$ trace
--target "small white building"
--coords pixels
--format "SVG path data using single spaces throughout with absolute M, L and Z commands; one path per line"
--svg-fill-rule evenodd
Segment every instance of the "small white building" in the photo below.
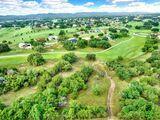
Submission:
M 32 45 L 29 43 L 19 43 L 19 48 L 24 49 L 32 49 Z
M 74 27 L 74 28 L 78 26 L 75 24 L 74 23 L 72 27 Z
M 58 36 L 51 35 L 49 36 L 48 37 L 49 42 L 50 41 L 54 40 L 57 41 L 58 40 Z

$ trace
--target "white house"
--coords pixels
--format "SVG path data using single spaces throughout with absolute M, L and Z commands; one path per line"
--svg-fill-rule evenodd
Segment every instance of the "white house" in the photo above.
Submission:
M 32 45 L 29 43 L 19 43 L 19 48 L 24 49 L 32 49 Z
M 58 36 L 51 35 L 49 36 L 48 37 L 49 42 L 50 41 L 54 40 L 57 41 L 58 40 Z
M 72 27 L 77 27 L 76 23 L 75 25 L 74 23 Z

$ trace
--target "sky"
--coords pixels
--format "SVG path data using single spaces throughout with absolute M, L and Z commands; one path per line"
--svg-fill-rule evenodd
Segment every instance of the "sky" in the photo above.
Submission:
M 26 15 L 30 14 L 49 13 L 68 13 L 87 12 L 145 12 L 156 13 L 160 13 L 160 0 L 0 0 L 0 15 Z

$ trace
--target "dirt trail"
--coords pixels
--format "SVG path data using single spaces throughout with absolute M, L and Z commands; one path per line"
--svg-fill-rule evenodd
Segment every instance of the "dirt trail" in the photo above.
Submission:
M 104 72 L 105 70 L 105 75 L 106 79 L 110 81 L 110 87 L 108 93 L 107 100 L 106 98 L 108 113 L 109 115 L 108 120 L 116 120 L 112 117 L 114 117 L 112 110 L 112 100 L 114 92 L 116 86 L 114 80 L 109 76 L 107 72 L 107 68 L 103 66 L 106 66 L 104 62 L 100 61 L 97 61 L 94 65 L 93 63 L 94 68 L 99 71 L 100 70 L 97 66 L 101 67 L 103 70 Z
M 115 87 L 115 83 L 113 79 L 109 76 L 108 75 L 107 73 L 107 79 L 109 79 L 111 84 L 109 90 L 107 100 L 107 105 L 109 116 L 109 120 L 113 120 L 112 106 L 112 100 Z

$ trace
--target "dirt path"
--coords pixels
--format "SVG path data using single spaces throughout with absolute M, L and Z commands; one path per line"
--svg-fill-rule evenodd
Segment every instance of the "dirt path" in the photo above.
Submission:
M 107 72 L 107 68 L 103 66 L 106 66 L 104 62 L 102 61 L 98 61 L 94 64 L 92 65 L 96 68 L 95 69 L 99 71 L 99 68 L 95 67 L 99 65 L 102 69 L 103 67 L 103 71 L 105 71 L 105 75 L 106 79 L 110 81 L 110 86 L 106 100 L 108 112 L 109 115 L 108 120 L 116 120 L 112 117 L 114 117 L 112 109 L 112 100 L 114 92 L 116 86 L 114 80 L 109 76 Z
M 109 116 L 109 120 L 113 120 L 112 106 L 112 100 L 115 87 L 115 83 L 113 79 L 109 76 L 107 74 L 107 79 L 109 79 L 111 84 L 109 90 L 107 100 L 107 105 Z

